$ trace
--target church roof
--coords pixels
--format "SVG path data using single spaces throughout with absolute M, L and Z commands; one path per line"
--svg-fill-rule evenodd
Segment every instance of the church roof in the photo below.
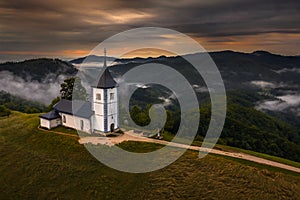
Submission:
M 116 87 L 117 85 L 117 84 L 110 73 L 107 67 L 102 74 L 98 82 L 98 83 L 95 84 L 94 87 L 99 88 L 103 88 L 103 89 Z
M 43 118 L 49 120 L 60 118 L 60 115 L 55 111 L 53 110 L 49 112 L 41 115 L 38 117 Z
M 53 106 L 53 108 L 55 111 L 64 113 L 81 117 L 85 118 L 89 118 L 93 115 L 93 111 L 91 109 L 91 103 L 89 102 L 77 100 L 72 101 L 64 99 L 63 99 Z

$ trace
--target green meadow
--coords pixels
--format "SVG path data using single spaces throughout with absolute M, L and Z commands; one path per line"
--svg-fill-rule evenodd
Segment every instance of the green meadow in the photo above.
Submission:
M 76 138 L 38 130 L 39 121 L 38 114 L 25 114 L 14 111 L 11 116 L 0 118 L 0 146 L 1 150 L 0 181 L 0 199 L 202 199 L 300 199 L 300 178 L 299 174 L 287 171 L 238 159 L 214 155 L 209 155 L 202 159 L 198 159 L 198 151 L 188 151 L 174 163 L 161 170 L 143 174 L 133 174 L 117 171 L 106 166 L 95 159 L 83 146 L 79 144 Z M 127 142 L 119 145 L 124 149 L 137 152 L 153 151 L 161 146 L 155 144 L 134 142 Z

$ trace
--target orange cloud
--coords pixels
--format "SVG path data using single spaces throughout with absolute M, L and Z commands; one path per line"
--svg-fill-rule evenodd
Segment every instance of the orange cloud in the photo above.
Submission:
M 295 55 L 299 54 L 300 50 L 299 42 L 300 40 L 300 34 L 296 33 L 290 33 L 292 34 L 284 33 L 267 33 L 265 34 L 241 36 L 234 36 L 220 37 L 216 39 L 212 38 L 197 37 L 193 38 L 200 43 L 205 48 L 209 51 L 220 50 L 231 50 L 251 52 L 257 50 L 264 50 L 279 54 L 283 53 L 286 55 Z
M 59 54 L 63 55 L 74 56 L 82 56 L 86 55 L 91 51 L 87 50 L 62 50 L 64 51 L 60 51 Z
M 31 51 L 0 51 L 0 54 L 5 55 L 49 55 L 49 52 L 45 52 Z
M 72 57 L 77 56 L 83 56 L 88 54 L 90 52 L 87 50 L 62 50 L 60 51 L 54 51 L 50 52 L 40 51 L 0 51 L 0 54 L 5 55 L 27 55 L 44 56 L 59 56 L 57 57 L 64 56 L 68 56 Z

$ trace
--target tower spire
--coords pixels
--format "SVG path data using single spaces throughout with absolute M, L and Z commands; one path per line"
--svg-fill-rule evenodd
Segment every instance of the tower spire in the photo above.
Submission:
M 106 58 L 106 48 L 104 48 L 104 62 L 103 67 L 106 68 L 107 67 Z

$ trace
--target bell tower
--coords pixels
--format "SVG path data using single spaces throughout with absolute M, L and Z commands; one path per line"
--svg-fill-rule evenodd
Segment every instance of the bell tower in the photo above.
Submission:
M 92 110 L 94 111 L 93 122 L 93 132 L 103 132 L 105 133 L 112 132 L 119 128 L 118 111 L 118 97 L 117 84 L 110 73 L 106 63 L 106 50 L 104 50 L 104 57 L 103 72 L 100 78 L 95 86 L 92 86 Z

